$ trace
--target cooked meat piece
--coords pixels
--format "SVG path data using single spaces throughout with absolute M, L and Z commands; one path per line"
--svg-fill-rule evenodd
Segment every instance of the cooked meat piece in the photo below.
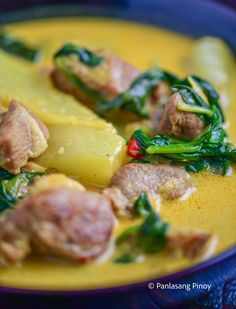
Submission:
M 38 119 L 35 115 L 28 111 L 29 115 L 35 120 L 38 125 L 40 129 L 43 134 L 44 137 L 47 141 L 49 138 L 49 131 L 48 129 L 42 121 Z
M 145 164 L 133 163 L 124 166 L 114 175 L 111 182 L 111 186 L 118 187 L 127 198 L 130 199 L 138 197 L 141 192 L 158 193 L 159 188 L 171 179 L 178 179 L 180 182 L 180 187 L 176 188 L 176 192 L 175 196 L 171 192 L 171 195 L 167 198 L 180 197 L 189 186 L 189 182 L 187 178 L 186 174 L 184 170 L 180 168 L 168 165 L 157 165 Z M 185 180 L 185 187 L 181 181 L 181 180 Z
M 154 104 L 158 104 L 160 105 L 165 104 L 171 95 L 171 90 L 170 86 L 166 83 L 164 82 L 160 82 L 154 89 L 151 95 L 151 102 Z
M 119 213 L 117 214 L 125 215 L 131 211 L 135 200 L 137 199 L 141 192 L 145 192 L 155 196 L 159 194 L 166 199 L 175 199 L 182 196 L 191 185 L 191 183 L 185 171 L 180 168 L 168 165 L 157 165 L 133 163 L 124 166 L 114 175 L 111 181 L 110 188 L 104 189 L 104 194 L 110 198 L 114 208 Z
M 180 257 L 184 256 L 183 257 L 191 259 L 202 257 L 209 257 L 214 252 L 216 245 L 216 239 L 213 235 L 201 232 L 187 232 L 179 231 L 175 233 L 167 236 L 167 250 L 172 254 L 176 256 L 180 255 Z
M 63 188 L 59 188 L 54 190 L 43 191 L 29 197 L 17 204 L 15 208 L 5 216 L 0 223 L 0 254 L 6 262 L 20 262 L 28 255 L 31 250 L 48 255 L 52 255 L 68 259 L 77 262 L 84 262 L 100 255 L 107 248 L 112 232 L 114 217 L 108 200 L 100 194 L 92 192 L 80 191 L 76 189 Z
M 152 108 L 149 115 L 150 121 L 150 126 L 153 133 L 153 135 L 159 134 L 163 134 L 162 133 L 160 130 L 160 123 L 161 123 L 164 112 L 164 107 L 162 106 L 154 106 L 156 107 L 152 107 Z
M 190 180 L 187 176 L 183 170 L 181 170 L 183 173 L 183 178 L 179 174 L 178 176 L 170 177 L 161 185 L 160 184 L 158 192 L 161 196 L 161 197 L 167 200 L 171 200 L 176 199 L 182 197 L 186 193 L 188 189 L 193 189 L 191 185 Z M 192 191 L 193 190 L 191 190 L 187 192 L 189 192 L 191 195 Z
M 205 126 L 201 119 L 195 114 L 189 112 L 179 111 L 176 107 L 177 104 L 182 101 L 181 97 L 178 93 L 174 93 L 170 98 L 163 108 L 158 108 L 152 116 L 153 127 L 157 134 L 173 135 L 179 138 L 183 138 L 187 140 L 192 140 L 198 136 L 202 133 Z
M 105 99 L 110 100 L 114 99 L 118 95 L 128 89 L 129 86 L 138 75 L 139 71 L 133 66 L 116 56 L 111 54 L 106 50 L 96 50 L 95 52 L 99 55 L 104 57 L 104 61 L 98 66 L 94 67 L 90 67 L 80 62 L 74 54 L 67 57 L 67 64 L 73 73 L 75 73 L 81 81 L 92 89 L 100 93 Z M 74 96 L 79 100 L 85 103 L 94 103 L 93 99 L 78 86 L 73 83 L 62 71 L 57 68 L 56 67 L 51 76 L 55 86 L 61 90 Z
M 14 100 L 10 103 L 8 111 L 4 117 L 3 121 L 0 127 L 0 150 L 1 166 L 8 170 L 10 173 L 16 174 L 20 172 L 20 168 L 24 166 L 30 158 L 34 158 L 37 157 L 45 151 L 48 145 L 47 140 L 49 136 L 48 130 L 44 124 L 32 114 L 28 112 L 26 108 L 22 106 L 19 102 Z

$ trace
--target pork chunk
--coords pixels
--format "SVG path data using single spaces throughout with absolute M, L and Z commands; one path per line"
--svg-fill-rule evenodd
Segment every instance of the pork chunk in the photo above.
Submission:
M 176 106 L 176 105 L 183 100 L 177 92 L 170 97 L 168 101 L 164 106 L 165 107 L 160 107 L 155 111 L 151 117 L 152 118 L 153 128 L 156 133 L 160 134 L 171 135 L 188 140 L 192 140 L 198 136 L 202 133 L 205 126 L 201 119 L 195 114 L 189 112 L 179 111 Z
M 113 177 L 111 181 L 110 188 L 104 189 L 104 194 L 110 198 L 113 204 L 114 209 L 120 214 L 125 214 L 128 212 L 132 211 L 133 204 L 142 191 L 154 196 L 159 194 L 163 197 L 169 200 L 179 198 L 192 186 L 188 176 L 184 170 L 180 168 L 168 165 L 156 165 L 146 164 L 132 163 L 122 167 Z
M 68 56 L 67 60 L 67 64 L 72 72 L 75 73 L 82 82 L 92 89 L 98 92 L 107 100 L 112 100 L 121 93 L 128 89 L 133 80 L 138 76 L 139 72 L 135 67 L 118 57 L 105 50 L 94 50 L 99 55 L 104 57 L 104 61 L 97 67 L 90 67 L 80 62 L 76 56 L 72 55 Z M 65 92 L 71 94 L 83 103 L 95 103 L 93 99 L 82 89 L 71 81 L 69 77 L 65 75 L 63 71 L 56 67 L 52 73 L 51 76 L 55 86 Z
M 27 109 L 18 102 L 14 100 L 10 103 L 8 111 L 4 116 L 3 120 L 0 126 L 0 158 L 1 166 L 3 167 L 13 174 L 17 174 L 20 172 L 20 168 L 27 164 L 27 161 L 31 158 L 36 158 L 45 151 L 48 145 L 46 140 L 49 138 L 49 134 L 48 130 L 44 124 L 37 118 L 33 115 L 29 113 Z
M 155 105 L 157 104 L 162 106 L 162 105 L 166 103 L 171 95 L 171 90 L 170 86 L 166 83 L 164 82 L 160 82 L 154 89 L 151 94 L 151 102 Z
M 0 255 L 5 261 L 14 263 L 22 261 L 32 250 L 43 254 L 56 256 L 68 259 L 77 262 L 83 262 L 94 258 L 101 254 L 107 247 L 112 234 L 113 224 L 113 213 L 110 206 L 110 202 L 103 196 L 97 193 L 68 188 L 59 188 L 54 190 L 42 191 L 37 194 L 30 196 L 21 202 L 10 212 L 4 218 L 0 223 Z
M 167 236 L 167 249 L 172 255 L 177 256 L 184 257 L 189 259 L 193 259 L 201 257 L 202 258 L 208 258 L 214 253 L 217 242 L 217 238 L 211 234 L 200 232 L 195 232 L 191 231 L 191 232 L 178 231 L 174 233 Z

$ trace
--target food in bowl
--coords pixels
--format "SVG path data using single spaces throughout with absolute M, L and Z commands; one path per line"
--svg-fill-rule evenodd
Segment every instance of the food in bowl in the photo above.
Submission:
M 146 279 L 186 267 L 217 254 L 235 243 L 235 209 L 232 196 L 235 177 L 234 168 L 236 150 L 233 143 L 236 130 L 233 123 L 226 129 L 234 108 L 232 98 L 236 95 L 231 89 L 235 76 L 222 66 L 224 73 L 229 77 L 226 89 L 230 104 L 225 108 L 216 87 L 203 76 L 197 76 L 196 46 L 203 43 L 163 30 L 119 21 L 88 19 L 60 19 L 56 20 L 33 21 L 7 26 L 0 39 L 0 58 L 2 73 L 0 80 L 0 97 L 2 106 L 0 131 L 1 149 L 1 209 L 0 232 L 1 281 L 3 285 L 48 289 L 88 288 L 114 285 Z M 236 66 L 225 43 L 220 43 L 227 52 L 227 60 Z M 153 61 L 159 61 L 159 65 L 150 66 Z M 122 40 L 122 33 L 126 34 L 126 40 Z M 199 59 L 203 56 L 200 48 Z M 115 35 L 118 28 L 120 33 Z

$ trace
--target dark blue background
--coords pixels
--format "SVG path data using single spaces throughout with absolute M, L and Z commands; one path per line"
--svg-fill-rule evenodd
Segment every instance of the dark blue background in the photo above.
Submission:
M 20 9 L 25 8 L 29 8 L 35 6 L 43 5 L 60 4 L 71 4 L 69 3 L 78 4 L 104 4 L 108 5 L 131 6 L 137 6 L 141 4 L 145 4 L 149 3 L 155 4 L 156 0 L 101 0 L 49 0 L 0 0 L 0 12 L 1 12 Z M 219 2 L 236 10 L 236 0 L 209 0 L 211 1 L 215 1 Z M 179 2 L 177 0 L 173 0 L 173 4 L 175 5 Z M 206 0 L 199 0 L 199 2 L 202 1 L 204 2 Z

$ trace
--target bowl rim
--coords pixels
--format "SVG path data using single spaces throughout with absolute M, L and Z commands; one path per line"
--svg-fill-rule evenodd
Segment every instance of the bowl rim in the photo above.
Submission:
M 228 249 L 217 255 L 205 261 L 199 263 L 190 267 L 185 268 L 178 271 L 157 277 L 147 279 L 137 282 L 133 282 L 125 284 L 121 284 L 116 286 L 101 287 L 97 288 L 79 289 L 74 288 L 66 289 L 46 289 L 22 287 L 6 286 L 0 285 L 0 292 L 6 293 L 23 294 L 27 293 L 37 295 L 51 295 L 49 294 L 58 295 L 78 295 L 99 294 L 128 291 L 132 289 L 132 291 L 142 288 L 146 288 L 149 282 L 156 283 L 164 283 L 173 281 L 181 279 L 182 281 L 186 278 L 199 272 L 209 268 L 215 266 L 219 263 L 226 260 L 236 258 L 236 244 Z
M 191 6 L 194 10 L 198 9 L 200 13 L 208 12 L 210 17 L 211 29 L 208 35 L 218 36 L 222 36 L 236 54 L 236 39 L 235 28 L 236 12 L 228 7 L 218 2 L 214 2 L 211 0 L 207 0 L 199 2 L 198 0 L 191 0 L 191 4 L 188 0 L 177 0 L 182 3 L 175 8 L 175 15 L 178 14 L 179 16 L 178 24 L 173 27 L 172 23 L 176 16 L 165 17 L 171 13 L 168 9 L 171 5 L 173 6 L 173 0 L 158 0 L 154 4 L 159 6 L 157 11 L 150 6 L 147 8 L 141 6 L 137 7 L 117 5 L 110 4 L 106 5 L 69 4 L 44 5 L 32 7 L 0 13 L 0 24 L 13 23 L 30 20 L 63 17 L 61 18 L 72 17 L 85 17 L 108 18 L 130 21 L 148 25 L 157 26 L 171 30 L 192 37 L 198 37 L 204 35 L 204 25 L 199 25 L 201 18 L 197 17 L 197 14 L 193 14 L 193 18 L 187 20 L 189 24 L 194 27 L 198 24 L 199 31 L 193 31 L 194 29 L 185 25 L 178 26 L 181 21 L 181 15 L 183 15 L 181 8 L 183 4 L 187 10 Z M 224 27 L 218 26 L 214 21 L 218 18 L 224 18 L 224 21 L 227 20 L 227 26 L 224 22 Z M 220 25 L 223 20 L 219 20 Z M 222 31 L 227 27 L 227 31 Z M 163 11 L 165 15 L 163 19 Z M 233 35 L 233 39 L 229 38 Z M 148 12 L 148 20 L 147 17 L 147 10 Z
M 17 9 L 12 11 L 0 12 L 0 23 L 14 23 L 16 22 L 34 19 L 52 18 L 65 17 L 72 17 L 70 16 L 78 17 L 78 14 L 85 14 L 85 17 L 90 16 L 94 17 L 95 16 L 103 18 L 105 16 L 100 16 L 100 13 L 107 14 L 113 18 L 113 16 L 127 16 L 130 20 L 130 14 L 132 18 L 134 13 L 137 19 L 139 13 L 143 12 L 146 13 L 153 13 L 149 11 L 149 7 L 145 8 L 141 6 L 135 8 L 123 5 L 117 5 L 111 4 L 107 5 L 87 4 L 71 4 L 69 3 L 67 4 L 37 5 L 33 7 L 29 7 L 21 9 Z M 202 8 L 210 9 L 216 11 L 222 15 L 227 15 L 227 17 L 235 19 L 236 13 L 233 9 L 230 9 L 230 7 L 226 6 L 219 2 L 213 2 L 210 0 L 206 0 L 199 4 L 199 0 L 191 0 L 192 3 Z M 159 3 L 163 2 L 169 2 L 173 0 L 159 0 Z M 178 0 L 184 3 L 189 3 L 188 0 Z M 146 20 L 146 24 L 150 23 Z
M 158 22 L 153 22 L 152 18 L 148 21 L 138 20 L 137 17 L 141 14 L 142 17 L 145 13 L 145 9 L 135 9 L 131 8 L 125 9 L 121 6 L 115 6 L 113 5 L 105 6 L 69 4 L 65 4 L 61 5 L 55 5 L 37 6 L 33 8 L 29 8 L 3 13 L 0 14 L 0 24 L 11 23 L 15 23 L 23 21 L 38 20 L 43 19 L 83 17 L 100 18 L 102 19 L 107 18 L 136 22 L 140 24 L 158 26 Z M 117 291 L 125 291 L 143 288 L 145 288 L 149 282 L 169 282 L 180 279 L 184 280 L 185 278 L 212 267 L 225 260 L 232 258 L 236 258 L 236 245 L 234 245 L 219 254 L 209 259 L 178 271 L 145 280 L 123 284 L 113 286 L 83 289 L 70 288 L 69 290 L 65 289 L 45 289 L 9 286 L 0 285 L 0 293 L 10 293 L 23 294 L 27 293 L 39 295 L 47 295 L 51 294 L 58 295 L 69 295 L 78 294 L 82 295 L 98 293 L 109 293 Z M 205 0 L 204 2 L 200 2 L 197 0 L 190 1 L 200 6 L 209 10 L 214 10 L 226 18 L 228 18 L 236 24 L 235 13 L 231 10 L 222 4 Z M 163 28 L 172 29 L 166 26 Z M 181 0 L 184 2 L 189 0 Z M 177 32 L 184 32 L 180 31 L 174 31 Z

